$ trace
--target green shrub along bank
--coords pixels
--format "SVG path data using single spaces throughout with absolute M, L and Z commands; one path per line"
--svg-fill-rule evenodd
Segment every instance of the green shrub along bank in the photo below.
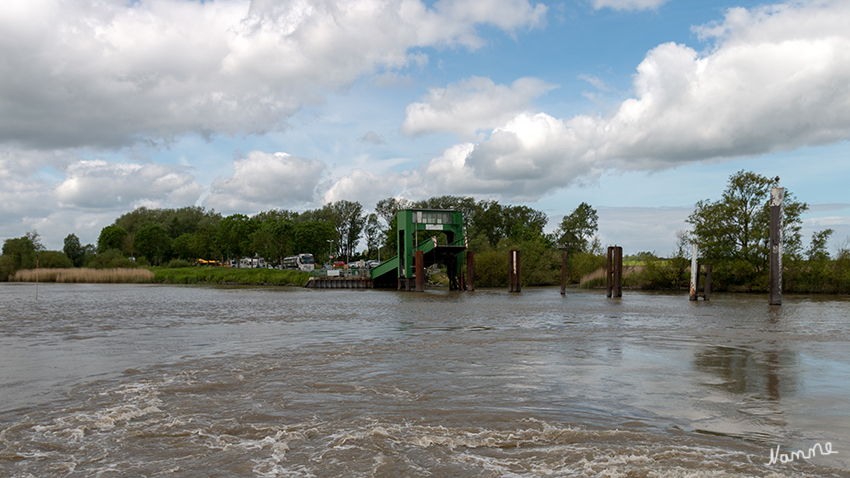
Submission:
M 521 267 L 521 286 L 548 286 L 560 284 L 562 261 L 562 252 L 554 249 L 543 241 L 538 240 L 520 241 L 505 241 L 501 242 L 497 248 L 487 249 L 475 255 L 475 267 L 476 287 L 506 287 L 508 283 L 508 254 L 510 250 L 519 250 Z M 605 265 L 605 257 L 591 253 L 577 252 L 568 255 L 567 268 L 567 282 L 573 284 L 578 283 L 581 277 Z
M 152 267 L 148 268 L 154 273 L 154 282 L 161 283 L 186 284 L 222 284 L 255 285 L 304 286 L 310 277 L 310 273 L 292 270 L 236 268 L 208 267 Z

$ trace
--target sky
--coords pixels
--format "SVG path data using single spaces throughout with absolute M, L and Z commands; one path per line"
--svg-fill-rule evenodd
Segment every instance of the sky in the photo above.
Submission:
M 549 215 L 548 232 L 583 201 L 598 210 L 601 243 L 622 245 L 626 254 L 642 251 L 670 254 L 697 200 L 719 199 L 731 174 L 744 170 L 780 179 L 780 184 L 811 207 L 803 217 L 804 244 L 814 231 L 833 228 L 830 253 L 850 240 L 850 1 L 772 3 L 717 0 L 439 0 L 192 1 L 188 0 L 30 0 L 0 3 L 0 240 L 38 230 L 47 249 L 61 250 L 65 236 L 75 233 L 83 243 L 96 243 L 100 230 L 136 207 L 173 208 L 196 205 L 227 215 L 280 208 L 301 211 L 343 199 L 360 202 L 367 211 L 388 196 L 416 200 L 443 195 L 461 195 L 532 207 Z

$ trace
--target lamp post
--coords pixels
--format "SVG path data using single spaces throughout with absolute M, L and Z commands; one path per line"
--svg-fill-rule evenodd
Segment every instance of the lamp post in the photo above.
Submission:
M 329 239 L 326 241 L 329 242 L 329 252 L 328 263 L 329 269 L 332 268 L 332 250 L 333 240 Z

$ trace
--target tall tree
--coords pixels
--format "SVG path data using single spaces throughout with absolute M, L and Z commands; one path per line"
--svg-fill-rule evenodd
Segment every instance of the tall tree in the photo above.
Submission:
M 471 235 L 485 237 L 488 243 L 492 246 L 496 246 L 502 238 L 506 237 L 503 208 L 496 200 L 482 200 L 477 203 L 476 208 L 471 221 Z
M 85 256 L 85 251 L 78 237 L 72 233 L 67 236 L 64 240 L 64 244 L 63 251 L 75 267 L 80 267 L 84 264 Z
M 325 261 L 321 258 L 327 258 L 329 250 L 333 242 L 337 241 L 337 235 L 335 227 L 332 223 L 326 221 L 310 220 L 312 221 L 300 222 L 294 226 L 294 243 L 295 253 L 309 253 L 313 255 L 317 263 Z
M 280 217 L 273 219 L 268 219 L 261 223 L 257 229 L 253 234 L 252 238 L 254 250 L 268 262 L 280 264 L 285 257 L 294 253 L 294 225 L 291 220 Z
M 379 245 L 380 227 L 377 214 L 373 213 L 367 216 L 363 231 L 367 246 L 367 256 L 377 249 Z
M 717 265 L 723 265 L 716 275 L 719 279 L 724 276 L 732 282 L 749 283 L 758 275 L 766 271 L 768 266 L 769 212 L 770 189 L 777 185 L 776 180 L 754 173 L 741 170 L 731 176 L 721 197 L 718 201 L 702 200 L 696 203 L 694 211 L 687 220 L 693 227 L 691 235 L 700 246 L 700 255 Z M 800 254 L 801 245 L 800 230 L 802 213 L 808 209 L 807 205 L 796 200 L 792 192 L 786 190 L 784 204 L 784 253 L 793 258 Z
M 380 218 L 384 220 L 384 221 L 388 228 L 390 224 L 395 218 L 396 214 L 399 210 L 411 208 L 412 204 L 409 200 L 402 198 L 397 198 L 391 197 L 389 198 L 383 199 L 377 202 L 375 209 Z
M 596 210 L 583 201 L 579 206 L 568 215 L 563 218 L 556 234 L 558 238 L 558 242 L 567 250 L 571 252 L 583 252 L 587 253 L 591 252 L 592 246 L 592 239 L 598 229 L 598 215 Z
M 331 210 L 341 247 L 339 248 L 347 262 L 354 253 L 366 221 L 362 206 L 359 202 L 353 202 L 345 200 L 341 200 L 325 206 Z
M 172 241 L 167 232 L 163 227 L 157 224 L 148 224 L 137 231 L 134 237 L 133 243 L 134 249 L 144 256 L 153 264 L 158 265 L 167 260 L 171 253 L 171 247 Z
M 97 246 L 97 253 L 103 253 L 111 249 L 123 250 L 124 242 L 125 238 L 128 236 L 128 232 L 123 227 L 115 225 L 111 225 L 103 228 L 99 236 Z
M 544 236 L 543 231 L 548 221 L 546 214 L 542 212 L 526 206 L 505 206 L 503 210 L 504 231 L 508 238 L 517 241 L 524 241 L 542 239 Z
M 12 272 L 22 269 L 29 269 L 35 267 L 36 259 L 36 247 L 28 236 L 22 236 L 24 237 L 5 240 L 2 249 L 2 256 L 5 257 L 11 266 Z
M 239 214 L 234 214 L 223 219 L 220 223 L 217 232 L 216 241 L 219 248 L 226 257 L 237 259 L 237 267 L 239 267 L 240 259 L 252 250 L 251 236 L 253 225 L 247 215 Z

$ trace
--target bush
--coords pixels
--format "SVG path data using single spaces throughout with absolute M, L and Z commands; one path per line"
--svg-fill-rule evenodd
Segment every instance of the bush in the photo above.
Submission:
M 476 286 L 487 287 L 505 287 L 508 283 L 508 257 L 506 253 L 495 251 L 489 251 L 475 255 L 475 278 Z
M 74 267 L 73 263 L 63 252 L 51 251 L 42 251 L 39 255 L 39 268 L 52 269 L 61 269 L 72 268 Z
M 91 257 L 86 263 L 86 267 L 97 269 L 110 269 L 131 268 L 135 268 L 137 267 L 136 263 L 123 256 L 120 250 L 116 249 L 111 249 Z
M 173 259 L 167 264 L 167 268 L 177 268 L 190 267 L 191 265 L 188 261 L 181 259 Z

